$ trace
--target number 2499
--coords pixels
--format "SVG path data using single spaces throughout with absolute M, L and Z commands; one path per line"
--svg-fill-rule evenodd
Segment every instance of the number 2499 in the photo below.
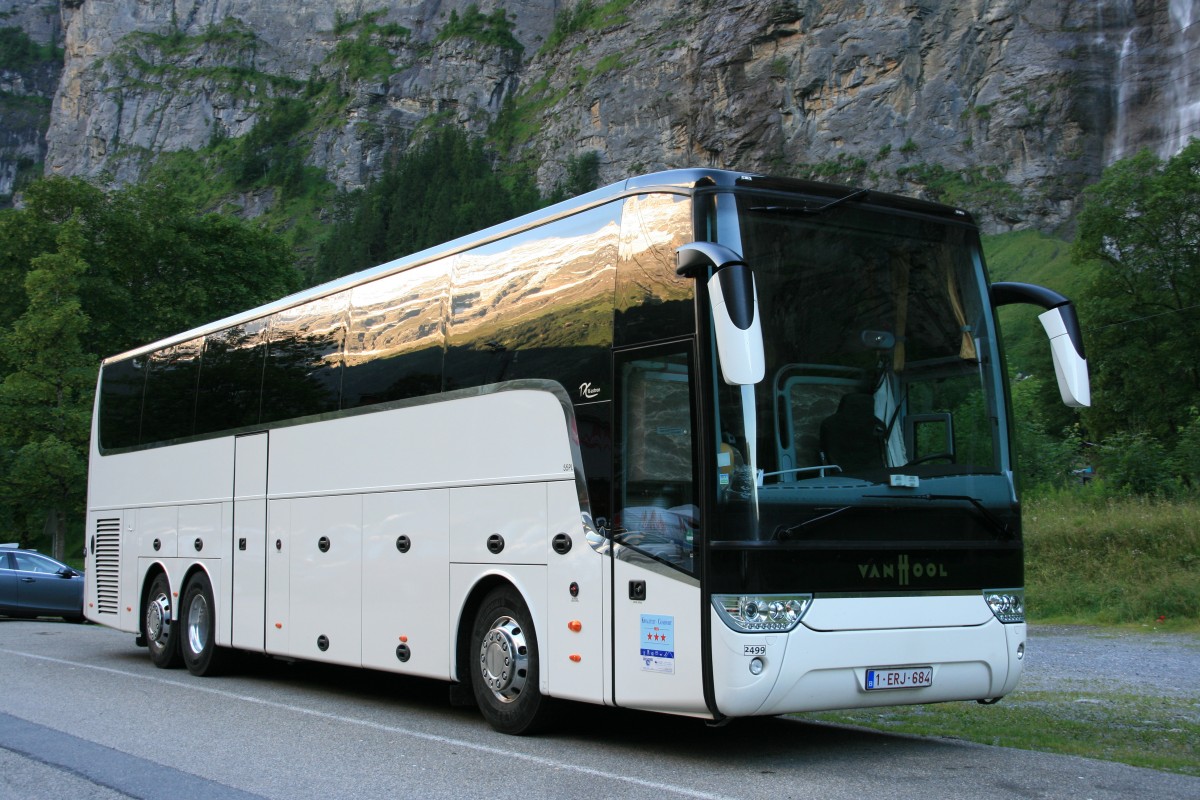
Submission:
M 744 656 L 759 656 L 767 654 L 767 649 L 765 645 L 744 645 Z

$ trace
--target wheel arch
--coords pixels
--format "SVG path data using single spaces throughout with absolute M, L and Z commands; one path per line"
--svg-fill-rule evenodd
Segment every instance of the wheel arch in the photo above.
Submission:
M 185 590 L 188 584 L 195 575 L 199 573 L 203 573 L 208 581 L 211 589 L 215 592 L 217 587 L 213 580 L 213 577 L 206 565 L 201 562 L 194 562 L 187 567 L 179 583 L 179 593 Z
M 475 615 L 486 597 L 498 587 L 507 586 L 518 594 L 529 612 L 533 625 L 535 638 L 540 642 L 542 638 L 542 626 L 539 618 L 544 605 L 531 600 L 530 585 L 508 573 L 490 572 L 480 576 L 471 587 L 459 607 L 457 621 L 454 628 L 453 649 L 452 680 L 469 684 L 470 668 L 474 661 L 471 652 L 471 636 Z M 540 650 L 539 659 L 544 662 Z

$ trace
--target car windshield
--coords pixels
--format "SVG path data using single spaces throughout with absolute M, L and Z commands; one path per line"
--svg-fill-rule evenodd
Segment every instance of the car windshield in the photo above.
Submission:
M 1004 406 L 990 312 L 983 291 L 985 282 L 972 227 L 848 202 L 819 214 L 805 213 L 797 202 L 779 196 L 739 195 L 743 256 L 754 272 L 765 344 L 766 376 L 751 392 L 737 386 L 718 386 L 717 497 L 742 511 L 722 527 L 719 539 L 846 536 L 855 528 L 873 527 L 872 512 L 914 510 L 928 519 L 931 503 L 947 506 L 979 536 L 1001 535 L 1006 526 L 991 509 L 1011 503 L 1011 484 L 1005 472 Z

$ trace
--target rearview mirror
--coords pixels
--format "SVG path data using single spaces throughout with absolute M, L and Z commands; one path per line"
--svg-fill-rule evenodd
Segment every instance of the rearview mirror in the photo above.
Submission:
M 753 271 L 738 255 L 728 248 L 711 242 L 694 242 L 677 249 L 679 275 L 694 276 L 711 265 L 716 270 L 707 283 L 712 311 L 714 330 L 722 376 L 727 384 L 747 386 L 759 383 L 765 377 L 765 354 Z
M 1050 341 L 1055 374 L 1063 403 L 1071 407 L 1085 407 L 1090 405 L 1090 385 L 1081 332 L 1073 303 L 1063 295 L 1040 286 L 1013 282 L 1000 282 L 991 285 L 990 294 L 994 307 L 1018 303 L 1038 305 L 1048 310 L 1038 317 Z

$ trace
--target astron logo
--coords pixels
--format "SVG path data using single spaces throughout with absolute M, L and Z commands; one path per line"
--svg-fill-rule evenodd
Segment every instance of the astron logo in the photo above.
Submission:
M 593 387 L 590 382 L 583 382 L 579 388 L 579 394 L 582 398 L 589 399 L 593 399 L 601 393 L 601 389 Z
M 910 584 L 911 578 L 945 578 L 949 576 L 944 563 L 916 561 L 910 563 L 910 557 L 906 554 L 899 555 L 895 564 L 858 564 L 861 578 L 872 580 L 896 580 L 899 586 L 906 586 Z

